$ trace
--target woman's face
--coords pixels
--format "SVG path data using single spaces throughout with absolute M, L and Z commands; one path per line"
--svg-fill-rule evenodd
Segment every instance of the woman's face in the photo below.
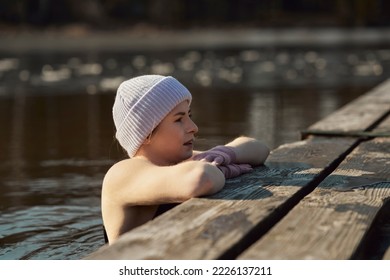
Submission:
M 174 108 L 161 122 L 154 131 L 147 146 L 148 146 L 149 151 L 148 155 L 153 157 L 152 161 L 159 165 L 169 165 L 176 164 L 191 157 L 193 150 L 194 135 L 198 132 L 198 128 L 191 118 L 191 113 L 188 101 L 183 101 Z

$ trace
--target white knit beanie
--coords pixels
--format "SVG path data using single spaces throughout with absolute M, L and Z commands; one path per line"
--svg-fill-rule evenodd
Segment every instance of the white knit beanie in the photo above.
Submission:
M 173 108 L 186 99 L 191 103 L 192 97 L 188 89 L 173 77 L 168 77 L 157 75 L 145 75 L 130 79 L 121 83 L 118 89 L 113 107 L 113 118 L 116 129 L 116 137 L 120 144 L 127 152 L 129 157 L 133 157 L 143 143 L 153 130 Z

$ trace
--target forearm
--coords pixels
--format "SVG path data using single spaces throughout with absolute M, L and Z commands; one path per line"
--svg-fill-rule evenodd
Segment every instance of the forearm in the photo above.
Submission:
M 225 184 L 225 179 L 222 172 L 214 165 L 206 162 L 194 162 L 186 166 L 192 168 L 186 172 L 188 180 L 187 183 L 188 189 L 191 193 L 187 193 L 188 197 L 197 197 L 206 195 L 210 195 L 215 193 L 222 189 Z
M 220 169 L 216 166 L 212 164 L 206 163 L 204 167 L 203 176 L 203 180 L 200 184 L 202 191 L 202 195 L 210 195 L 215 193 L 219 191 L 224 187 L 225 183 L 225 178 L 223 174 Z
M 265 144 L 258 140 L 251 138 L 242 136 L 225 145 L 229 147 L 232 147 L 236 155 L 236 163 L 246 163 L 255 166 L 260 165 L 264 163 L 269 154 L 269 148 Z

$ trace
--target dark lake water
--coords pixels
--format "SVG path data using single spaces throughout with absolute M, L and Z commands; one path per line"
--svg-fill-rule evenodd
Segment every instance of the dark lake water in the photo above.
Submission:
M 0 53 L 0 259 L 80 259 L 103 245 L 102 224 L 100 213 L 100 189 L 104 174 L 113 163 L 124 157 L 114 138 L 111 110 L 116 87 L 122 80 L 139 74 L 156 73 L 175 76 L 192 91 L 194 99 L 192 106 L 193 118 L 199 127 L 196 148 L 203 149 L 226 142 L 237 136 L 244 134 L 261 139 L 272 149 L 282 144 L 299 140 L 301 131 L 367 91 L 390 76 L 390 47 L 376 47 L 354 47 L 333 49 L 277 48 L 225 50 L 221 51 L 191 50 L 171 52 L 104 53 Z

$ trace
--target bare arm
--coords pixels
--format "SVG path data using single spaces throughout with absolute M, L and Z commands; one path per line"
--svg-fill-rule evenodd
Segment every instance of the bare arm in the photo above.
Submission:
M 236 163 L 245 163 L 254 166 L 260 165 L 264 163 L 268 156 L 270 152 L 269 148 L 265 144 L 258 140 L 248 137 L 242 136 L 225 145 L 233 148 L 236 155 Z
M 208 163 L 192 161 L 186 162 L 172 166 L 168 166 L 164 167 L 156 166 L 145 160 L 135 159 L 125 160 L 117 164 L 108 171 L 103 183 L 103 198 L 108 197 L 115 200 L 121 204 L 128 206 L 135 205 L 150 205 L 175 202 L 182 202 L 190 198 L 195 197 L 212 194 L 222 189 L 225 183 L 225 178 L 218 168 Z

